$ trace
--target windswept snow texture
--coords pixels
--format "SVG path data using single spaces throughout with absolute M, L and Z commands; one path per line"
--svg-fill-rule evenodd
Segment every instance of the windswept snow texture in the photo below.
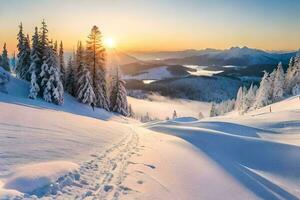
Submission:
M 71 162 L 61 161 L 56 161 L 52 162 L 40 163 L 21 167 L 16 170 L 13 174 L 6 182 L 4 188 L 8 189 L 17 190 L 21 192 L 28 193 L 33 193 L 38 190 L 48 186 L 57 180 L 61 177 L 69 173 L 73 173 L 80 168 L 78 165 Z
M 205 198 L 203 195 L 207 194 L 206 198 L 211 199 L 244 199 L 244 193 L 251 193 L 255 195 L 255 199 L 300 199 L 300 138 L 300 97 L 294 97 L 272 105 L 272 113 L 269 112 L 268 107 L 255 111 L 244 116 L 229 116 L 212 118 L 205 120 L 185 123 L 174 121 L 168 121 L 149 124 L 147 127 L 153 130 L 163 132 L 177 136 L 191 143 L 197 148 L 199 152 L 203 153 L 227 174 L 240 184 L 240 186 L 248 190 L 237 194 L 234 186 L 231 188 L 233 192 L 229 194 L 218 193 L 221 189 L 213 186 L 213 191 L 205 191 L 201 195 L 201 199 Z M 225 186 L 231 185 L 231 180 L 221 177 L 216 177 L 213 179 L 205 179 L 206 184 L 209 185 L 213 182 L 220 183 Z M 196 175 L 200 176 L 204 172 L 208 177 L 215 175 L 206 167 Z

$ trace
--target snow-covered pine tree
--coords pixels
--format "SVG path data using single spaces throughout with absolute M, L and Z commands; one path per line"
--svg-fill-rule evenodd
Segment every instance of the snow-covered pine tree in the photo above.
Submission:
M 2 54 L 1 58 L 2 57 L 0 65 L 3 69 L 9 72 L 10 72 L 10 66 L 9 62 L 8 53 L 6 47 L 6 43 L 4 43 Z
M 255 101 L 255 92 L 253 88 L 253 84 L 251 84 L 251 85 L 246 95 L 245 94 L 244 104 L 243 109 L 244 107 L 244 112 L 247 112 L 253 105 Z
M 109 90 L 109 95 L 110 101 L 109 99 L 110 106 L 110 110 L 113 110 L 114 106 L 115 106 L 117 97 L 118 90 L 117 83 L 118 85 L 117 79 L 118 81 L 117 72 L 118 68 L 116 67 L 111 67 L 114 69 L 111 69 L 109 75 L 110 87 L 108 88 Z
M 41 70 L 41 57 L 39 54 L 39 40 L 38 29 L 39 28 L 35 27 L 35 32 L 33 36 L 32 37 L 32 46 L 30 56 L 31 60 L 31 64 L 29 70 L 29 71 L 31 75 L 31 83 L 30 87 L 29 98 L 36 99 L 36 97 L 39 95 L 43 95 L 39 92 L 41 92 L 40 85 L 42 83 L 38 82 L 38 77 L 40 76 Z
M 300 84 L 300 56 L 299 56 L 295 57 L 295 59 L 293 69 L 293 75 L 291 83 L 291 88 L 293 88 L 298 84 Z
M 40 91 L 42 92 L 42 96 L 44 100 L 48 102 L 52 102 L 51 93 L 50 94 L 51 86 L 50 84 L 48 89 L 47 83 L 48 81 L 50 76 L 50 72 L 49 67 L 46 60 L 44 60 L 42 65 L 41 68 L 41 73 L 39 75 L 40 79 L 41 77 Z M 46 90 L 48 91 L 45 91 Z
M 31 63 L 31 54 L 30 41 L 29 36 L 28 34 L 24 41 L 24 50 L 22 56 L 21 56 L 23 61 L 24 79 L 28 81 L 30 81 L 31 77 L 30 71 L 29 70 Z
M 21 56 L 23 54 L 24 44 L 25 36 L 23 32 L 23 26 L 21 22 L 19 26 L 19 31 L 17 35 L 17 38 L 18 42 L 17 47 L 18 51 L 17 58 L 16 73 L 17 77 L 21 78 L 21 71 L 24 71 L 22 70 L 23 64 L 23 62 Z
M 265 71 L 264 70 L 264 75 L 260 83 L 260 86 L 257 92 L 256 98 L 255 101 L 253 108 L 255 109 L 260 108 L 269 104 L 270 102 L 271 92 L 270 94 L 271 88 L 271 83 L 269 79 L 269 74 Z
M 39 85 L 40 83 L 40 91 L 41 95 L 46 101 L 51 102 L 51 97 L 50 93 L 44 91 L 44 90 L 46 87 L 46 83 L 47 83 L 50 76 L 49 71 L 50 66 L 48 66 L 48 60 L 50 52 L 50 48 L 52 49 L 49 44 L 48 33 L 48 29 L 45 20 L 42 20 L 40 31 L 38 37 L 39 40 L 38 45 L 39 47 L 37 48 L 39 52 L 38 54 L 40 57 L 41 66 L 40 71 L 37 67 L 37 73 L 39 73 L 38 80 Z
M 282 99 L 284 94 L 284 87 L 285 75 L 282 67 L 282 63 L 280 62 L 277 67 L 277 68 L 274 81 L 273 87 L 273 99 L 274 101 L 278 101 Z
M 78 80 L 82 73 L 85 68 L 87 68 L 86 64 L 85 66 L 84 57 L 84 51 L 81 41 L 79 41 L 77 45 L 76 55 L 75 70 L 76 80 Z M 79 84 L 81 84 L 77 81 L 75 85 L 76 95 L 78 94 L 78 88 L 80 87 Z M 90 70 L 89 67 L 88 70 Z
M 31 64 L 29 70 L 29 71 L 31 75 L 31 83 L 30 87 L 29 98 L 36 99 L 39 94 L 40 90 L 38 79 L 39 72 L 41 71 L 40 66 L 40 58 L 38 49 L 39 45 L 38 36 L 38 31 L 36 26 L 35 31 L 35 33 L 32 38 L 31 58 Z M 39 71 L 38 69 L 39 67 Z
M 52 46 L 50 45 L 48 49 L 48 53 L 46 55 L 46 61 L 44 61 L 44 63 L 42 67 L 41 77 L 43 77 L 42 82 L 43 92 L 43 96 L 44 100 L 48 102 L 52 102 L 58 105 L 59 105 L 63 104 L 64 98 L 63 100 L 64 89 L 60 78 L 60 74 L 58 68 L 58 60 L 57 55 L 54 50 Z
M 243 87 L 241 86 L 238 91 L 235 103 L 235 109 L 239 111 L 240 110 L 241 110 L 243 102 Z
M 86 48 L 85 59 L 85 61 L 90 70 L 93 83 L 93 89 L 96 96 L 96 106 L 97 106 L 106 110 L 109 110 L 109 102 L 107 92 L 106 74 L 105 63 L 105 50 L 102 44 L 102 39 L 101 33 L 98 28 L 97 26 L 93 26 L 91 32 L 88 37 Z
M 36 99 L 40 90 L 40 88 L 38 84 L 37 83 L 37 79 L 36 74 L 34 69 L 32 72 L 31 70 L 31 81 L 29 94 L 29 98 L 34 99 Z
M 268 79 L 270 84 L 270 89 L 269 91 L 270 95 L 269 99 L 271 104 L 273 101 L 274 85 L 275 78 L 277 71 L 277 69 L 274 69 L 269 75 Z
M 285 78 L 284 87 L 284 93 L 286 94 L 290 94 L 292 87 L 291 85 L 292 83 L 294 67 L 294 57 L 291 57 L 288 67 Z
M 73 68 L 75 68 L 74 64 L 75 66 L 74 57 L 73 59 L 70 55 L 68 62 L 66 72 L 65 86 L 65 90 L 71 95 L 75 97 L 76 96 L 75 85 L 75 69 Z
M 30 80 L 30 76 L 29 69 L 31 63 L 30 56 L 30 43 L 29 36 L 25 37 L 24 32 L 23 34 L 23 29 L 22 22 L 19 27 L 20 29 L 18 35 L 18 46 L 17 44 L 18 50 L 18 60 L 16 68 L 16 74 L 18 78 L 26 80 Z
M 58 55 L 59 54 L 58 49 L 58 44 L 56 39 L 53 46 L 53 48 L 54 52 Z
M 93 90 L 91 76 L 90 77 L 90 72 L 88 68 L 84 67 L 81 72 L 78 76 L 78 85 L 77 98 L 81 103 L 90 104 L 95 102 L 95 98 L 96 98 Z
M 115 89 L 113 91 L 117 93 L 113 94 L 114 96 L 115 94 L 115 100 L 112 110 L 114 112 L 116 112 L 125 116 L 128 116 L 128 108 L 127 95 L 125 87 L 125 82 L 122 78 L 121 72 L 120 72 L 119 68 L 117 68 L 116 79 L 116 85 L 114 85 Z
M 47 25 L 44 19 L 42 22 L 42 24 L 40 29 L 39 38 L 39 52 L 40 58 L 42 63 L 47 60 L 48 49 L 49 47 L 48 30 Z
M 300 84 L 296 84 L 293 88 L 292 91 L 292 95 L 300 95 Z
M 64 55 L 63 43 L 61 40 L 59 47 L 59 70 L 61 75 L 61 79 L 64 86 L 65 84 L 66 72 L 65 68 Z

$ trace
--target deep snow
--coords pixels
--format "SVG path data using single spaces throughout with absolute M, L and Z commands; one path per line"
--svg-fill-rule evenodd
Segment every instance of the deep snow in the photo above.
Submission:
M 0 93 L 0 199 L 12 199 L 16 196 L 28 199 L 38 198 L 51 199 L 300 199 L 300 101 L 299 97 L 293 97 L 272 105 L 272 114 L 268 107 L 240 116 L 236 113 L 230 113 L 225 116 L 198 120 L 194 117 L 186 117 L 168 121 L 153 122 L 146 125 L 97 109 L 94 113 L 89 106 L 77 103 L 72 97 L 66 95 L 65 105 L 61 107 L 46 103 L 41 100 L 28 100 L 26 91 L 27 83 L 13 79 L 8 86 L 8 94 Z

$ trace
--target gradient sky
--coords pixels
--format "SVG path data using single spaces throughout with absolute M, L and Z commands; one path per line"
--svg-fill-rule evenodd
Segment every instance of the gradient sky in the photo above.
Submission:
M 119 49 L 126 51 L 133 51 L 172 50 L 214 48 L 223 49 L 232 46 L 243 46 L 271 50 L 290 50 L 300 48 L 300 0 L 0 0 L 0 46 L 6 41 L 11 52 L 15 49 L 16 43 L 17 26 L 22 21 L 26 33 L 32 34 L 35 26 L 40 26 L 40 22 L 44 18 L 48 24 L 50 37 L 59 40 L 63 40 L 67 50 L 72 50 L 77 40 L 85 40 L 92 26 L 97 24 L 105 37 L 111 37 L 115 39 Z

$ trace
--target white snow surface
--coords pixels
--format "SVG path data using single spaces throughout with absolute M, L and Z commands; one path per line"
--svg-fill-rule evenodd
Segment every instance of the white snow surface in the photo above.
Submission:
M 155 94 L 148 96 L 149 99 L 139 99 L 131 97 L 128 97 L 128 101 L 132 106 L 133 110 L 137 116 L 144 116 L 147 112 L 151 118 L 156 118 L 160 120 L 165 120 L 167 117 L 172 118 L 172 115 L 175 109 L 179 117 L 190 117 L 199 118 L 199 111 L 205 116 L 209 116 L 210 109 L 211 105 L 210 103 L 190 100 L 182 99 L 172 99 Z
M 80 167 L 76 164 L 71 162 L 63 161 L 52 161 L 54 162 L 49 162 L 26 165 L 19 168 L 15 170 L 13 174 L 6 182 L 4 188 L 14 189 L 15 190 L 26 193 L 31 193 L 38 189 L 42 188 L 51 184 L 66 174 L 74 172 Z
M 154 122 L 144 125 L 132 120 L 122 118 L 98 109 L 94 112 L 87 106 L 78 103 L 68 95 L 64 106 L 60 107 L 40 101 L 27 100 L 26 83 L 13 80 L 8 88 L 8 94 L 0 93 L 0 199 L 62 199 L 216 199 L 300 199 L 300 100 L 298 95 L 272 105 L 271 114 L 268 107 L 240 116 L 236 113 L 230 113 L 226 116 L 197 120 L 191 117 L 178 118 L 174 120 Z

